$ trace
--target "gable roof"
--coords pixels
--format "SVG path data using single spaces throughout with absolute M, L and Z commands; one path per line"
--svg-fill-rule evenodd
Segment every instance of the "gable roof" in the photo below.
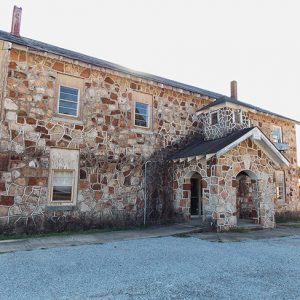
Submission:
M 80 61 L 99 67 L 105 68 L 133 76 L 146 80 L 153 81 L 157 83 L 173 87 L 212 98 L 217 100 L 199 110 L 199 111 L 223 103 L 236 101 L 235 103 L 246 107 L 254 109 L 257 111 L 280 117 L 291 121 L 300 124 L 300 122 L 277 114 L 243 102 L 242 101 L 234 100 L 224 95 L 210 91 L 190 85 L 179 82 L 158 76 L 147 73 L 136 71 L 117 64 L 70 50 L 59 47 L 25 37 L 16 36 L 4 31 L 0 30 L 0 39 L 13 43 L 24 46 L 41 51 L 48 52 L 53 54 Z
M 269 111 L 259 107 L 246 103 L 242 101 L 225 96 L 221 96 L 223 97 L 219 98 L 213 102 L 205 106 L 196 111 L 198 112 L 202 112 L 212 107 L 213 107 L 224 104 L 229 103 L 249 108 L 262 113 L 275 116 L 289 120 L 299 125 L 300 125 L 300 121 L 294 120 L 292 119 L 273 112 Z
M 253 138 L 255 141 L 264 151 L 270 158 L 274 162 L 279 165 L 284 165 L 288 166 L 289 164 L 288 160 L 283 156 L 269 139 L 261 132 L 259 128 L 255 127 L 250 127 L 252 128 L 247 128 L 234 132 L 228 136 L 213 140 L 207 141 L 200 139 L 197 140 L 188 145 L 184 148 L 176 152 L 167 159 L 175 161 L 180 160 L 191 159 L 195 158 L 197 159 L 205 157 L 207 159 L 215 155 L 218 157 L 225 154 L 230 150 L 237 146 L 241 142 L 249 138 Z
M 253 127 L 251 128 L 246 128 L 239 131 L 233 133 L 225 137 L 219 138 L 214 140 L 204 141 L 204 140 L 200 138 L 194 141 L 181 150 L 179 150 L 171 156 L 168 158 L 171 160 L 175 160 L 179 158 L 184 158 L 196 156 L 203 156 L 208 154 L 215 153 L 228 145 L 245 134 L 246 133 L 253 129 Z
M 155 81 L 155 82 L 181 89 L 206 96 L 216 99 L 223 96 L 223 95 L 193 86 L 150 74 L 133 70 L 117 64 L 83 54 L 52 45 L 31 39 L 25 37 L 21 37 L 15 36 L 7 32 L 0 30 L 0 39 L 13 43 L 21 45 L 42 51 L 47 52 L 68 58 L 81 61 L 98 67 L 101 67 L 127 74 L 141 78 L 146 80 Z

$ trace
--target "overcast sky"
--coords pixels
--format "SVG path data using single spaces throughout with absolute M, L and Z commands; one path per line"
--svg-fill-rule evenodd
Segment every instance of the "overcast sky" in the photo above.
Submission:
M 300 121 L 300 95 L 299 91 L 300 67 L 300 16 L 300 1 L 296 0 L 147 0 L 51 0 L 0 0 L 0 30 L 10 31 L 12 10 L 14 4 L 23 8 L 21 31 L 21 35 L 80 52 L 123 65 L 127 67 L 165 77 L 220 93 L 229 95 L 229 84 L 231 80 L 238 80 L 238 99 Z M 298 165 L 300 160 L 300 131 L 298 125 Z

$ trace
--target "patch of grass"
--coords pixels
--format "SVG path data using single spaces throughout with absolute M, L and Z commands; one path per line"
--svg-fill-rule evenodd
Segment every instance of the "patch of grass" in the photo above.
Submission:
M 88 234 L 103 233 L 116 231 L 135 230 L 143 230 L 149 228 L 149 225 L 143 226 L 145 225 L 141 225 L 139 226 L 118 227 L 104 228 L 85 229 L 75 230 L 70 230 L 59 232 L 38 233 L 32 234 L 0 234 L 0 241 L 7 240 L 13 240 L 24 239 L 35 238 L 59 236 L 63 237 L 64 236 L 79 235 L 84 234 Z

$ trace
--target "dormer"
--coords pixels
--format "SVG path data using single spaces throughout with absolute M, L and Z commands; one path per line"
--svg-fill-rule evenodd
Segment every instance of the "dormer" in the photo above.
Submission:
M 204 139 L 207 140 L 211 140 L 223 137 L 235 131 L 242 129 L 247 128 L 251 126 L 248 116 L 247 111 L 239 103 L 236 98 L 237 96 L 237 89 L 236 80 L 231 83 L 231 98 L 225 96 L 218 99 L 212 103 L 200 109 L 197 113 L 198 117 L 202 123 Z

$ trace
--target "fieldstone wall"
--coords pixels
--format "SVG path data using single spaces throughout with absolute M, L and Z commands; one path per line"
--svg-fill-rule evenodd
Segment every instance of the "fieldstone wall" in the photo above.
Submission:
M 148 159 L 161 161 L 168 152 L 168 148 L 199 132 L 199 121 L 195 114 L 196 110 L 211 101 L 206 97 L 167 87 L 100 68 L 95 68 L 79 62 L 60 58 L 54 55 L 33 51 L 14 45 L 11 50 L 6 52 L 9 57 L 7 64 L 7 80 L 3 97 L 2 120 L 0 127 L 0 226 L 2 231 L 16 231 L 57 230 L 69 228 L 131 224 L 143 222 L 144 188 L 144 164 Z M 80 150 L 80 174 L 76 207 L 72 208 L 48 208 L 49 151 L 51 147 Z M 72 119 L 58 115 L 56 111 L 56 96 L 59 82 L 58 77 L 66 74 L 83 80 L 83 91 L 80 101 L 80 119 Z M 170 217 L 171 212 L 166 215 L 165 200 L 168 196 L 168 190 L 162 188 L 162 172 L 153 171 L 157 166 L 153 163 L 149 168 L 148 184 L 151 188 L 149 194 L 154 201 L 149 201 L 148 217 L 158 222 L 165 217 Z M 153 98 L 152 109 L 152 129 L 143 129 L 133 126 L 133 92 L 151 94 Z
M 245 111 L 241 111 L 241 123 L 235 122 L 234 117 L 234 111 L 236 110 L 228 107 L 226 107 L 207 113 L 203 113 L 198 117 L 201 121 L 203 128 L 203 134 L 205 140 L 212 140 L 226 136 L 231 133 L 235 131 L 249 127 L 249 120 L 248 115 Z M 218 123 L 213 125 L 211 123 L 211 113 L 218 111 Z
M 237 207 L 236 203 L 237 191 L 237 175 L 242 171 L 249 171 L 256 176 L 257 184 L 257 197 L 253 198 L 259 213 L 259 221 L 265 228 L 274 227 L 274 215 L 275 211 L 274 204 L 274 195 L 273 172 L 277 168 L 271 160 L 267 156 L 255 143 L 248 139 L 219 158 L 213 157 L 206 162 L 203 160 L 197 160 L 187 161 L 180 163 L 176 163 L 174 183 L 175 197 L 175 209 L 177 213 L 182 214 L 184 219 L 190 219 L 190 177 L 196 172 L 202 176 L 202 197 L 204 214 L 203 219 L 209 222 L 219 230 L 226 230 L 237 225 Z
M 251 112 L 248 112 L 251 122 L 252 126 L 257 126 L 272 142 L 272 125 L 281 126 L 282 130 L 283 138 L 284 143 L 288 144 L 288 149 L 282 152 L 282 153 L 288 160 L 290 164 L 289 168 L 284 169 L 285 173 L 286 185 L 286 199 L 285 203 L 279 203 L 275 202 L 276 211 L 279 213 L 283 213 L 289 211 L 300 211 L 300 198 L 298 197 L 299 189 L 297 186 L 298 177 L 297 176 L 297 157 L 296 134 L 296 128 L 294 123 L 280 119 L 260 114 L 255 114 Z

